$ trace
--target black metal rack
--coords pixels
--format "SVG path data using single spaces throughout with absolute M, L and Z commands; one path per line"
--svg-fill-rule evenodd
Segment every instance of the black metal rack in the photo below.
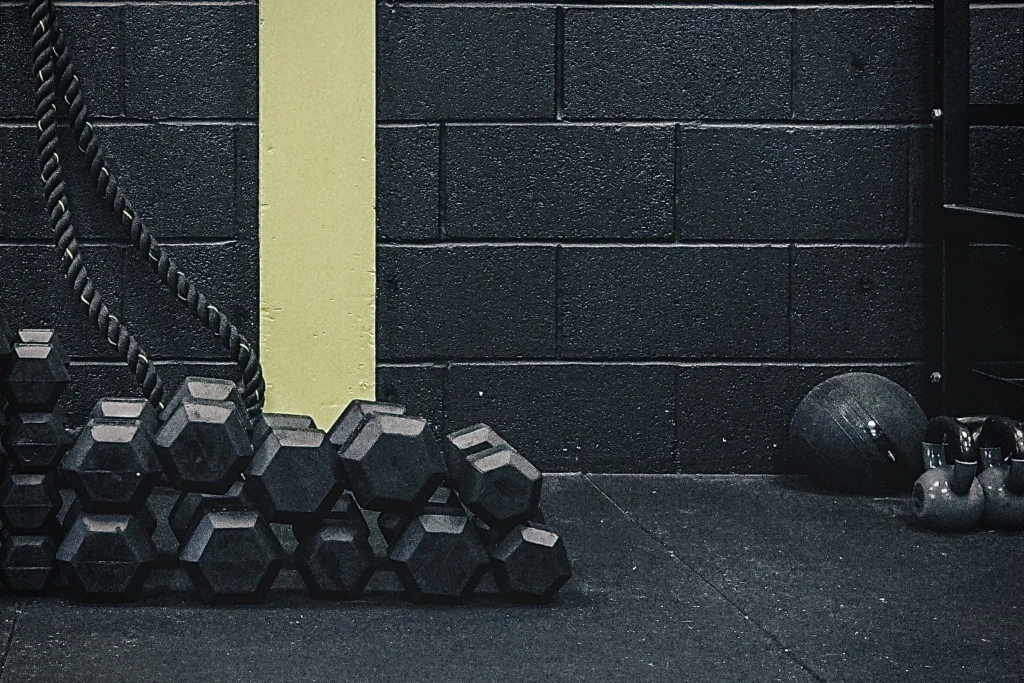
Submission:
M 983 395 L 985 410 L 1024 417 L 1024 380 L 1000 376 L 972 367 L 970 341 L 971 319 L 969 248 L 971 243 L 988 243 L 1024 245 L 1024 214 L 979 208 L 969 205 L 969 137 L 971 125 L 1024 125 L 1024 105 L 982 105 L 970 103 L 970 0 L 935 0 L 935 108 L 932 113 L 934 132 L 933 238 L 941 243 L 941 302 L 939 351 L 941 377 L 937 377 L 941 394 L 941 411 L 946 414 L 958 414 L 977 409 Z

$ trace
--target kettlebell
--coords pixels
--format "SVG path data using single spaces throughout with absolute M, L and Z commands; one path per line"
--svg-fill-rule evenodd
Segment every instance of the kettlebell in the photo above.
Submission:
M 928 422 L 922 446 L 925 471 L 915 482 L 913 488 L 913 516 L 920 524 L 932 529 L 944 531 L 965 531 L 975 528 L 981 520 L 985 507 L 985 499 L 982 487 L 975 477 L 978 463 L 975 443 L 969 428 L 950 416 L 939 416 Z
M 985 421 L 978 442 L 979 459 L 982 470 L 977 478 L 983 488 L 985 500 L 985 510 L 982 520 L 983 524 L 991 529 L 1014 530 L 1024 529 L 1024 431 L 1019 422 L 1003 416 L 992 416 Z

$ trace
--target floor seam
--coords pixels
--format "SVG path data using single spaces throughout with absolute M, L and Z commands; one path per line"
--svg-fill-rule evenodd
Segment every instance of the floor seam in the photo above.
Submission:
M 814 679 L 820 683 L 828 683 L 828 679 L 822 676 L 794 654 L 791 649 L 778 637 L 758 621 L 692 565 L 679 556 L 676 552 L 616 501 L 586 473 L 582 473 L 583 478 L 601 495 L 607 500 L 635 526 L 669 553 L 670 557 L 688 569 L 715 593 L 740 614 L 779 648 L 784 655 L 796 664 Z
M 3 651 L 0 655 L 0 682 L 4 681 L 7 662 L 10 654 L 11 648 L 18 622 L 22 613 L 23 601 L 19 600 L 15 605 L 14 616 L 9 634 L 4 645 Z

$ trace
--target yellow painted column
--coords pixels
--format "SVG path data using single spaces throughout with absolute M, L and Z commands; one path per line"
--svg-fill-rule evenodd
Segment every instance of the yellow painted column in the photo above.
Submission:
M 267 383 L 266 411 L 311 414 L 321 427 L 329 426 L 351 398 L 373 398 L 375 350 L 374 339 L 375 251 L 374 183 L 375 99 L 375 0 L 261 0 L 259 4 L 259 113 L 260 285 L 261 291 L 260 352 Z

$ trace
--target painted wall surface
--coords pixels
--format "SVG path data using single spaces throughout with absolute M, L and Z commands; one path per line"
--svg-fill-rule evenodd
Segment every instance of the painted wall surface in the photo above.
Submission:
M 895 3 L 758 4 L 579 2 L 397 2 L 378 5 L 378 396 L 410 403 L 449 429 L 484 420 L 546 469 L 629 472 L 788 472 L 793 468 L 784 448 L 788 422 L 798 401 L 816 382 L 849 369 L 869 369 L 889 375 L 928 402 L 925 215 L 929 200 L 932 12 L 928 5 Z M 1021 102 L 1024 9 L 987 5 L 973 11 L 973 95 L 976 102 Z M 998 247 L 976 248 L 979 356 L 995 360 L 1022 358 L 1024 328 L 998 307 L 1019 311 L 1021 254 Z M 1024 130 L 977 129 L 972 200 L 1024 210 Z
M 352 398 L 373 398 L 374 352 L 374 18 L 374 4 L 368 1 L 263 0 L 260 4 L 260 211 L 261 355 L 267 380 L 267 410 L 311 414 L 320 425 L 329 426 Z

